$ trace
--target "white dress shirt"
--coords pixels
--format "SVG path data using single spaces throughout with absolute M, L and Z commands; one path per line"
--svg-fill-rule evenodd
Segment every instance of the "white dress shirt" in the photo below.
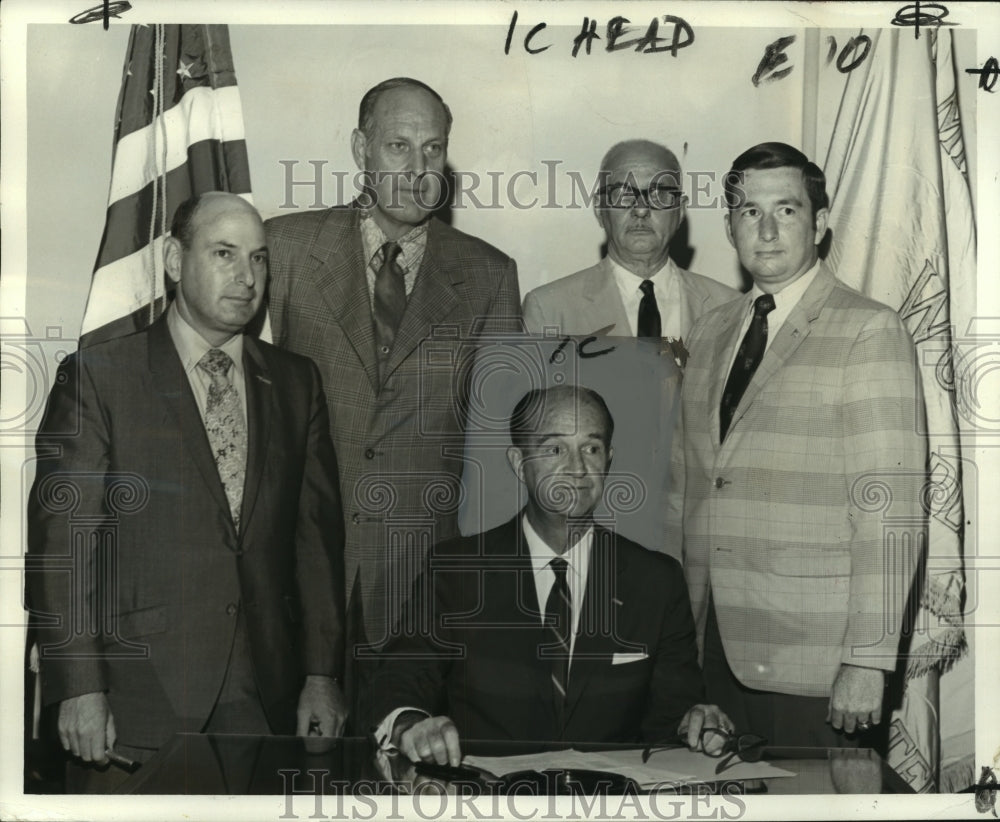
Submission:
M 682 338 L 684 330 L 681 326 L 681 309 L 680 278 L 675 264 L 668 258 L 665 264 L 657 271 L 648 277 L 641 277 L 633 273 L 608 256 L 608 261 L 615 278 L 628 319 L 631 335 L 636 336 L 638 332 L 638 312 L 643 293 L 639 287 L 645 278 L 653 283 L 654 289 L 653 293 L 660 315 L 662 336 L 676 340 Z
M 182 317 L 175 303 L 171 303 L 167 313 L 167 324 L 170 335 L 179 356 L 186 375 L 195 397 L 199 412 L 204 422 L 209 389 L 211 385 L 211 375 L 204 369 L 197 367 L 200 361 L 210 349 L 219 348 L 230 356 L 233 362 L 228 375 L 239 396 L 245 424 L 246 422 L 246 394 L 243 361 L 243 333 L 237 333 L 221 346 L 212 346 Z

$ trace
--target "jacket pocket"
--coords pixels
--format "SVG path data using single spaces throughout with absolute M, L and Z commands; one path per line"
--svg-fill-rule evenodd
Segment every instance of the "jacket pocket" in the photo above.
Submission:
M 787 550 L 783 551 L 771 551 L 770 556 L 770 565 L 772 572 L 780 576 L 817 578 L 818 577 L 849 577 L 851 572 L 851 557 L 849 552 L 828 550 L 798 551 Z

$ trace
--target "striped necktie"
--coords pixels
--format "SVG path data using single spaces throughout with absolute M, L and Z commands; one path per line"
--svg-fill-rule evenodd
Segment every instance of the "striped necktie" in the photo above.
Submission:
M 197 365 L 211 376 L 204 421 L 205 428 L 221 480 L 224 486 L 234 524 L 239 528 L 242 497 L 245 478 L 247 453 L 247 434 L 239 394 L 229 378 L 229 371 L 234 362 L 229 355 L 220 349 L 211 349 L 202 358 Z
M 569 673 L 572 630 L 572 600 L 567 581 L 568 562 L 561 557 L 554 557 L 548 565 L 555 574 L 555 580 L 547 598 L 545 610 L 545 625 L 552 641 L 548 644 L 552 651 L 548 657 L 551 661 L 551 676 L 558 723 L 561 732 L 564 722 Z

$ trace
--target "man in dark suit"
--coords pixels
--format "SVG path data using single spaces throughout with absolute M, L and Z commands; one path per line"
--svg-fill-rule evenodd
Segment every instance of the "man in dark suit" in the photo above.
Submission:
M 594 523 L 592 515 L 601 498 L 612 455 L 613 421 L 601 396 L 588 389 L 565 386 L 528 392 L 513 409 L 508 461 L 527 490 L 527 506 L 511 521 L 486 533 L 436 545 L 405 613 L 412 629 L 396 638 L 386 650 L 372 689 L 370 714 L 380 746 L 394 745 L 412 759 L 457 765 L 461 758 L 460 738 L 603 742 L 666 741 L 680 733 L 695 748 L 705 727 L 733 730 L 728 718 L 713 706 L 696 705 L 704 696 L 693 622 L 680 563 L 668 556 L 652 552 Z M 722 746 L 721 736 L 708 734 L 709 747 Z
M 670 242 L 684 220 L 686 197 L 683 192 L 681 168 L 675 155 L 666 147 L 650 141 L 634 139 L 618 143 L 608 150 L 601 162 L 600 185 L 594 211 L 607 237 L 607 256 L 597 264 L 532 290 L 524 299 L 524 317 L 528 329 L 539 334 L 547 327 L 557 327 L 562 334 L 587 335 L 606 329 L 609 335 L 666 339 L 680 368 L 687 362 L 684 344 L 696 319 L 714 307 L 738 297 L 738 292 L 715 280 L 678 267 L 670 258 Z
M 277 345 L 310 357 L 320 369 L 331 414 L 331 430 L 338 457 L 347 531 L 345 559 L 348 615 L 349 682 L 364 690 L 377 647 L 385 641 L 428 545 L 456 536 L 467 400 L 466 374 L 482 335 L 520 328 L 519 295 L 515 262 L 482 240 L 463 234 L 430 215 L 440 197 L 451 113 L 438 94 L 419 81 L 400 77 L 376 85 L 363 98 L 351 149 L 366 179 L 365 191 L 351 206 L 280 216 L 266 223 L 271 261 L 268 311 Z
M 164 316 L 145 331 L 90 347 L 68 357 L 60 368 L 37 440 L 37 473 L 29 504 L 28 601 L 39 626 L 43 702 L 59 704 L 59 734 L 64 748 L 85 762 L 107 764 L 109 751 L 142 762 L 177 732 L 340 734 L 346 713 L 337 680 L 343 665 L 343 528 L 336 467 L 319 375 L 313 363 L 242 334 L 261 302 L 268 271 L 263 222 L 253 207 L 234 195 L 213 192 L 179 206 L 165 249 L 165 271 L 176 284 L 176 298 Z M 123 772 L 71 771 L 70 789 L 111 790 Z

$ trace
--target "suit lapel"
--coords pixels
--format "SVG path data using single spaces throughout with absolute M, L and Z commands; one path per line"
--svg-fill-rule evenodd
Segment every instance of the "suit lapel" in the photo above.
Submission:
M 522 529 L 523 509 L 512 521 L 493 532 L 495 538 L 484 546 L 484 552 L 492 560 L 503 558 L 504 567 L 514 569 L 496 575 L 496 583 L 486 591 L 486 599 L 490 603 L 488 623 L 511 627 L 497 634 L 507 644 L 506 652 L 509 658 L 523 660 L 526 669 L 532 672 L 532 684 L 538 703 L 543 706 L 552 728 L 557 724 L 549 658 L 540 658 L 539 646 L 552 642 L 551 632 L 541 624 L 544 604 L 539 604 L 530 553 Z
M 618 555 L 614 548 L 615 534 L 600 527 L 595 527 L 584 594 L 573 651 L 565 717 L 567 727 L 572 720 L 593 678 L 607 666 L 614 651 L 615 622 L 619 603 L 616 593 L 619 589 L 618 578 L 621 570 L 618 564 Z
M 583 316 L 576 320 L 578 327 L 587 328 L 587 333 L 594 333 L 601 329 L 613 324 L 614 328 L 609 333 L 616 336 L 632 336 L 628 318 L 609 258 L 605 257 L 600 263 L 590 269 L 581 293 L 586 301 Z
M 713 381 L 709 398 L 710 428 L 711 439 L 716 449 L 720 448 L 720 406 L 725 384 L 728 379 L 732 358 L 743 334 L 742 322 L 749 307 L 749 297 L 745 296 L 733 303 L 721 312 L 718 319 L 718 326 L 723 330 L 713 338 L 714 348 L 712 361 L 715 365 Z
M 217 505 L 226 512 L 228 521 L 229 505 L 211 449 L 200 413 L 186 374 L 170 335 L 165 314 L 149 330 L 149 367 L 153 377 L 153 385 L 167 407 L 172 418 L 181 432 L 184 445 L 203 478 Z
M 823 266 L 779 330 L 764 355 L 735 412 L 730 425 L 730 431 L 747 411 L 766 383 L 773 378 L 810 333 L 810 325 L 818 316 L 834 285 L 834 276 Z
M 261 476 L 266 460 L 272 413 L 272 387 L 270 373 L 255 341 L 249 336 L 244 336 L 244 367 L 248 425 L 248 451 L 245 482 L 240 515 L 240 534 L 245 533 L 252 515 L 260 484 Z
M 442 251 L 436 222 L 432 219 L 428 227 L 427 243 L 414 288 L 408 300 L 405 312 L 396 336 L 383 379 L 404 361 L 423 340 L 430 338 L 432 325 L 445 319 L 461 301 L 454 287 L 465 280 L 463 269 L 452 260 L 447 260 Z
M 697 318 L 706 312 L 709 295 L 704 291 L 699 283 L 686 270 L 676 267 L 676 271 L 679 281 L 681 336 L 682 340 L 688 335 Z
M 332 211 L 313 244 L 310 254 L 319 265 L 314 274 L 314 281 L 331 309 L 332 316 L 341 327 L 363 365 L 374 390 L 377 390 L 378 376 L 371 306 L 359 221 L 359 211 L 353 207 L 349 209 L 336 209 Z

